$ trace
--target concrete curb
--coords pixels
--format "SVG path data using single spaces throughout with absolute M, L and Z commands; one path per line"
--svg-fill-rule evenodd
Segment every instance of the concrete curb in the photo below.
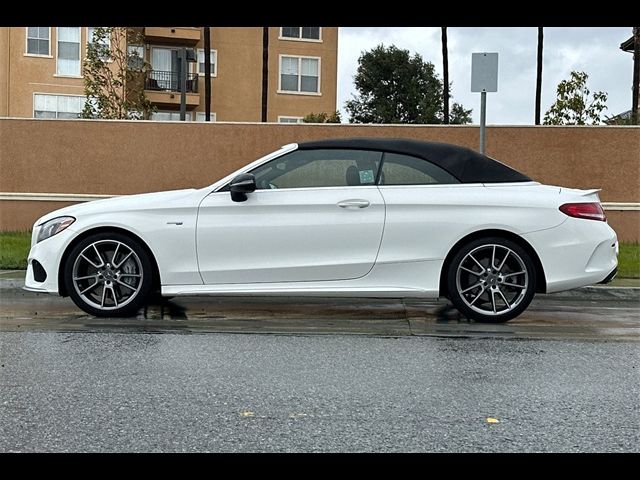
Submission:
M 24 285 L 24 278 L 26 271 L 22 270 L 0 270 L 0 290 L 15 289 L 21 289 Z

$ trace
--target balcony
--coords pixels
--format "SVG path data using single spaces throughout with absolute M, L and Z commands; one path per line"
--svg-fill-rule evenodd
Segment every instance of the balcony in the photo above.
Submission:
M 147 41 L 168 44 L 177 44 L 193 46 L 201 40 L 201 31 L 199 27 L 144 27 L 144 33 Z
M 164 91 L 180 92 L 179 73 L 176 71 L 168 71 L 150 70 L 145 82 L 145 90 Z M 186 82 L 186 93 L 198 93 L 198 74 L 188 72 Z
M 155 104 L 165 107 L 180 106 L 180 85 L 178 71 L 167 71 L 151 70 L 145 80 L 145 94 L 148 99 Z M 197 107 L 200 102 L 200 96 L 198 92 L 198 75 L 194 73 L 188 73 L 186 83 L 186 103 L 187 107 Z

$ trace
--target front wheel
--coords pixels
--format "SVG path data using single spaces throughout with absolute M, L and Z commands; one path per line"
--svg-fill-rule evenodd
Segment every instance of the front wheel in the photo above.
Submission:
M 535 293 L 536 273 L 532 259 L 525 249 L 513 241 L 498 237 L 491 237 L 474 240 L 465 245 L 457 252 L 449 266 L 447 274 L 447 286 L 450 298 L 456 308 L 468 318 L 485 323 L 501 323 L 517 317 L 528 307 Z
M 89 314 L 104 317 L 122 317 L 134 315 L 139 309 L 147 303 L 153 283 L 153 269 L 148 255 L 138 242 L 127 236 L 117 233 L 100 233 L 89 236 L 78 243 L 71 251 L 64 267 L 64 275 L 67 291 L 76 305 Z

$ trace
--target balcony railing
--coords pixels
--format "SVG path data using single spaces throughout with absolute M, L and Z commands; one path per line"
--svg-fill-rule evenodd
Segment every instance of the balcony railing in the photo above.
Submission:
M 180 84 L 179 73 L 176 71 L 167 71 L 151 70 L 148 75 L 145 81 L 145 89 L 149 90 L 160 91 L 180 92 Z M 194 73 L 188 73 L 186 83 L 186 93 L 198 93 L 198 74 Z

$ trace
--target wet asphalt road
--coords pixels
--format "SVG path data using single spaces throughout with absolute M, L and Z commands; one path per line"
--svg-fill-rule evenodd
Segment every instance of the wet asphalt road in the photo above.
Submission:
M 193 333 L 361 334 L 368 335 L 409 336 L 424 335 L 481 338 L 576 339 L 640 341 L 640 288 L 589 288 L 551 295 L 538 295 L 524 314 L 505 324 L 495 325 L 474 323 L 460 317 L 457 311 L 446 310 L 447 303 L 414 299 L 374 299 L 267 297 L 182 297 L 154 304 L 143 310 L 134 318 L 97 318 L 86 314 L 77 308 L 70 299 L 44 294 L 36 294 L 9 287 L 0 280 L 0 332 L 5 331 Z
M 153 306 L 133 319 L 97 319 L 84 315 L 65 299 L 0 289 L 0 452 L 21 451 L 216 451 L 448 451 L 640 451 L 640 292 L 615 290 L 539 297 L 525 315 L 505 325 L 479 325 L 442 310 L 444 304 L 421 301 L 309 299 L 179 299 Z M 488 424 L 487 417 L 497 418 L 500 423 Z
M 390 338 L 347 335 L 306 336 L 209 334 L 203 335 L 91 333 L 8 333 L 2 335 L 2 388 L 0 392 L 0 451 L 108 451 L 177 452 L 322 451 L 481 451 L 638 451 L 640 444 L 640 353 L 637 343 L 407 337 Z M 499 424 L 487 424 L 487 416 L 499 419 Z

